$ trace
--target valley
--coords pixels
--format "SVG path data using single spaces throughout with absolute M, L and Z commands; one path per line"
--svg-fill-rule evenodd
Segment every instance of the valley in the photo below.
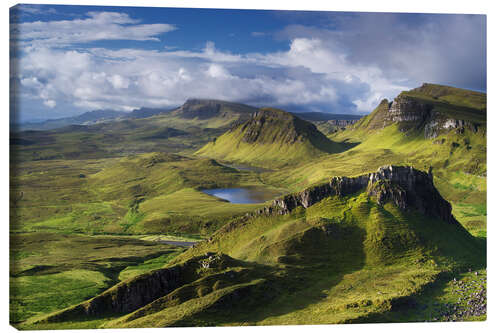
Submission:
M 444 314 L 452 303 L 464 306 L 456 296 L 456 283 L 486 283 L 486 243 L 487 235 L 486 94 L 436 84 L 425 84 L 418 88 L 403 92 L 392 101 L 383 99 L 375 110 L 365 117 L 299 113 L 215 100 L 191 99 L 176 109 L 159 112 L 143 109 L 140 116 L 105 113 L 116 118 L 84 124 L 74 123 L 57 127 L 53 121 L 46 128 L 11 132 L 10 237 L 11 324 L 20 329 L 42 329 L 256 325 L 468 320 L 486 320 L 481 302 L 474 311 L 461 310 Z

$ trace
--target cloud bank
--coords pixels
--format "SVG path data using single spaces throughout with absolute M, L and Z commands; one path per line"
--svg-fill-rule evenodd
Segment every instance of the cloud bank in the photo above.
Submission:
M 109 48 L 90 46 L 90 42 L 108 40 L 146 41 L 159 44 L 159 37 L 177 29 L 174 24 L 146 24 L 124 13 L 114 12 L 88 12 L 86 17 L 71 20 L 26 22 L 11 25 L 11 32 L 19 51 L 12 61 L 17 70 L 10 79 L 17 85 L 17 97 L 25 103 L 16 103 L 25 118 L 70 115 L 93 109 L 111 109 L 128 111 L 140 107 L 174 107 L 192 97 L 221 99 L 246 103 L 258 106 L 274 106 L 291 110 L 318 111 L 338 113 L 366 113 L 372 111 L 382 98 L 392 98 L 401 91 L 418 86 L 424 82 L 442 83 L 485 90 L 486 63 L 485 20 L 483 16 L 463 15 L 439 15 L 419 17 L 390 14 L 369 14 L 340 17 L 327 12 L 325 21 L 334 24 L 335 28 L 289 24 L 279 31 L 255 33 L 253 39 L 269 35 L 290 41 L 288 49 L 282 51 L 239 54 L 219 50 L 213 42 L 207 41 L 204 49 L 194 50 L 172 49 L 168 47 L 146 48 Z

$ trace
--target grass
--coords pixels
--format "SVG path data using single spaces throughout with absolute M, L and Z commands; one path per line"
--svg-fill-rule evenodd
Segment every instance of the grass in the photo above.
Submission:
M 339 152 L 346 149 L 343 145 L 331 141 L 312 125 L 283 111 L 274 109 L 262 109 L 256 117 L 239 126 L 228 131 L 196 152 L 197 155 L 263 167 L 271 169 L 291 165 L 326 154 Z
M 482 321 L 486 320 L 486 315 L 475 316 L 471 315 L 467 315 L 458 318 L 455 314 L 463 309 L 467 310 L 469 306 L 463 299 L 467 296 L 472 296 L 479 291 L 481 286 L 486 287 L 486 269 L 480 269 L 473 272 L 466 271 L 453 274 L 453 278 L 449 275 L 440 278 L 419 293 L 412 297 L 409 303 L 411 306 L 397 308 L 374 316 L 367 316 L 361 319 L 357 322 L 397 322 L 401 323 L 405 322 L 462 321 Z M 473 286 L 465 292 L 457 292 L 461 284 L 468 285 Z M 450 315 L 443 315 L 443 312 L 449 311 L 450 306 L 459 308 Z
M 11 210 L 11 229 L 15 232 L 32 232 L 39 231 L 84 233 L 89 234 L 108 234 L 181 233 L 206 235 L 214 231 L 231 217 L 254 210 L 261 205 L 234 205 L 199 192 L 200 188 L 211 188 L 247 186 L 257 187 L 278 195 L 287 190 L 264 184 L 257 173 L 248 171 L 241 171 L 222 165 L 211 159 L 190 158 L 172 154 L 160 153 L 150 153 L 117 159 L 91 160 L 85 163 L 74 161 L 31 161 L 19 163 L 11 183 L 11 206 L 16 209 Z
M 119 281 L 120 272 L 130 266 L 138 268 L 150 259 L 167 256 L 173 257 L 183 250 L 172 246 L 127 237 L 95 236 L 91 237 L 82 235 L 45 233 L 38 232 L 12 235 L 11 240 L 10 281 L 10 314 L 12 323 L 16 323 L 76 304 L 90 298 Z M 130 267 L 130 272 L 124 274 L 129 274 L 135 269 Z
M 66 271 L 60 273 L 41 275 L 15 277 L 10 279 L 10 291 L 11 297 L 10 301 L 11 311 L 11 316 L 10 321 L 14 323 L 23 321 L 29 318 L 64 308 L 90 298 L 102 291 L 111 285 L 113 281 L 100 272 L 87 270 L 75 269 L 76 270 Z
M 332 151 L 304 142 L 293 147 L 268 141 L 281 132 L 273 126 L 261 145 L 244 143 L 235 131 L 226 132 L 240 117 L 230 112 L 226 116 L 207 119 L 186 118 L 179 114 L 103 124 L 95 127 L 24 133 L 22 144 L 12 146 L 10 199 L 11 215 L 11 322 L 21 329 L 91 328 L 108 327 L 251 325 L 330 323 L 423 321 L 433 317 L 443 305 L 457 301 L 452 280 L 473 281 L 477 278 L 468 269 L 479 270 L 480 278 L 485 272 L 486 214 L 486 153 L 484 95 L 435 85 L 426 85 L 403 95 L 435 105 L 445 115 L 479 122 L 479 130 L 451 131 L 427 140 L 419 129 L 401 132 L 397 125 L 380 128 L 372 125 L 378 122 L 389 102 L 382 103 L 377 110 L 354 125 L 331 134 L 329 138 L 337 143 Z M 278 195 L 328 181 L 332 176 L 353 176 L 375 171 L 379 166 L 388 164 L 411 165 L 423 171 L 433 167 L 434 183 L 444 198 L 452 203 L 453 213 L 464 228 L 425 217 L 414 211 L 401 211 L 391 204 L 380 206 L 363 192 L 344 198 L 329 197 L 307 209 L 296 209 L 291 215 L 249 218 L 244 215 L 266 204 L 232 204 L 200 192 L 203 188 L 257 187 Z M 98 294 L 119 295 L 116 291 L 124 286 L 131 290 L 141 281 L 155 283 L 154 275 L 166 267 L 180 269 L 181 284 L 128 313 L 101 313 L 98 317 L 80 316 L 57 322 L 38 321 L 77 304 L 90 304 L 89 298 Z M 211 158 L 191 155 L 205 145 L 201 151 L 212 157 L 262 166 L 269 170 L 235 169 Z M 208 239 L 187 251 L 155 242 L 159 239 L 185 241 Z M 483 316 L 466 320 L 485 320 Z M 235 152 L 234 142 L 240 143 Z
M 201 267 L 193 271 L 189 269 L 183 273 L 188 279 L 182 286 L 129 314 L 106 323 L 103 327 L 154 327 L 174 326 L 308 324 L 313 316 L 316 324 L 362 321 L 369 316 L 388 314 L 398 299 L 419 294 L 438 280 L 438 274 L 455 272 L 484 265 L 484 249 L 482 244 L 461 227 L 425 217 L 415 212 L 402 212 L 390 203 L 380 207 L 362 192 L 345 198 L 330 197 L 306 209 L 296 209 L 291 215 L 277 216 L 260 216 L 226 226 L 214 235 L 212 241 L 202 243 L 177 257 L 170 265 L 179 265 L 183 271 L 190 267 Z M 212 267 L 203 269 L 198 263 L 208 260 L 205 254 L 215 251 L 229 254 L 233 258 L 222 256 L 219 263 Z M 140 279 L 148 279 L 149 272 Z
M 118 278 L 121 282 L 132 278 L 139 275 L 153 270 L 161 268 L 167 265 L 169 262 L 183 251 L 183 249 L 179 249 L 177 250 L 143 262 L 135 266 L 129 266 L 120 272 Z

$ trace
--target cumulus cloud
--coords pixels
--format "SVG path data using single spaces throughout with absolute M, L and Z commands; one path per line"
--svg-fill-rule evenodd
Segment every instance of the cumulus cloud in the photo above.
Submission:
M 190 97 L 214 98 L 251 103 L 258 106 L 271 105 L 285 107 L 291 109 L 344 112 L 349 111 L 370 111 L 366 109 L 357 109 L 355 104 L 347 101 L 367 98 L 368 84 L 353 74 L 338 74 L 339 67 L 347 65 L 326 59 L 320 62 L 323 57 L 332 57 L 319 41 L 301 39 L 292 41 L 288 52 L 240 55 L 228 54 L 218 51 L 211 42 L 200 52 L 174 51 L 152 51 L 132 49 L 113 50 L 101 49 L 92 49 L 84 51 L 50 49 L 46 48 L 32 49 L 20 61 L 20 80 L 22 87 L 31 91 L 32 95 L 42 99 L 47 106 L 50 100 L 64 99 L 81 108 L 110 108 L 126 110 L 143 106 L 173 106 L 181 104 Z M 57 64 L 52 59 L 58 59 Z
M 131 18 L 128 14 L 116 12 L 88 12 L 86 18 L 80 19 L 53 21 L 40 21 L 17 23 L 10 24 L 11 35 L 15 41 L 23 46 L 41 46 L 45 47 L 54 46 L 61 46 L 101 40 L 125 40 L 148 41 L 159 41 L 157 35 L 175 30 L 175 26 L 171 24 L 138 24 L 139 21 Z
M 473 88 L 475 83 L 485 82 L 485 42 L 481 16 L 447 16 L 442 19 L 434 16 L 413 22 L 395 14 L 373 14 L 351 15 L 335 22 L 337 29 L 290 25 L 274 36 L 289 39 L 289 47 L 285 51 L 238 54 L 219 50 L 213 42 L 207 41 L 205 47 L 198 50 L 188 50 L 162 46 L 157 49 L 76 47 L 67 46 L 76 43 L 119 39 L 153 41 L 161 34 L 177 28 L 169 24 L 144 24 L 124 13 L 110 12 L 89 12 L 86 18 L 73 20 L 23 23 L 14 27 L 23 44 L 21 55 L 14 61 L 19 70 L 15 78 L 19 84 L 19 95 L 28 96 L 27 100 L 39 101 L 39 107 L 55 112 L 70 105 L 79 111 L 97 109 L 131 110 L 140 107 L 174 107 L 191 97 L 212 98 L 241 102 L 259 106 L 273 106 L 295 111 L 317 111 L 341 113 L 366 113 L 372 111 L 382 98 L 394 98 L 400 91 L 415 87 L 423 82 L 431 82 L 460 85 Z
M 322 27 L 292 24 L 274 34 L 277 39 L 296 39 L 300 38 L 319 39 L 332 50 L 343 53 L 345 63 L 363 68 L 377 68 L 392 82 L 402 82 L 406 80 L 406 84 L 411 86 L 425 82 L 442 83 L 479 90 L 486 90 L 486 15 L 425 14 L 365 13 L 352 13 L 346 16 L 324 11 L 318 21 L 329 22 Z M 336 29 L 331 29 L 332 24 Z
M 345 55 L 332 53 L 320 40 L 299 38 L 291 41 L 289 51 L 264 54 L 248 54 L 240 55 L 222 52 L 209 42 L 205 48 L 199 51 L 166 51 L 131 49 L 110 50 L 101 48 L 76 51 L 47 48 L 32 48 L 20 60 L 20 85 L 35 98 L 40 98 L 45 106 L 53 108 L 57 105 L 50 101 L 66 100 L 79 108 L 88 110 L 108 108 L 126 110 L 144 106 L 149 107 L 170 107 L 182 104 L 187 99 L 192 97 L 211 98 L 243 102 L 259 106 L 271 105 L 288 109 L 333 112 L 369 112 L 379 101 L 372 96 L 369 80 L 380 80 L 378 96 L 388 91 L 393 94 L 394 87 L 387 83 L 375 68 L 354 67 L 345 61 Z

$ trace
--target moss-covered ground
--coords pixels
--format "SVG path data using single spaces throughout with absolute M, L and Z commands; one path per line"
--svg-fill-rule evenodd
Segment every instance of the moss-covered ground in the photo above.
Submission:
M 11 323 L 22 329 L 86 328 L 109 327 L 238 325 L 336 323 L 389 321 L 484 320 L 485 314 L 464 312 L 465 302 L 485 284 L 485 248 L 487 231 L 486 176 L 486 138 L 484 125 L 476 130 L 450 131 L 428 140 L 421 131 L 401 132 L 397 125 L 374 129 L 368 126 L 373 114 L 344 130 L 339 130 L 328 136 L 340 149 L 311 155 L 306 149 L 265 148 L 266 158 L 256 162 L 260 151 L 247 147 L 238 153 L 240 158 L 263 169 L 229 167 L 231 163 L 209 153 L 202 157 L 193 153 L 226 131 L 236 118 L 202 120 L 163 116 L 105 124 L 95 129 L 82 127 L 44 132 L 28 132 L 22 145 L 11 146 L 10 221 L 11 239 L 10 285 Z M 279 196 L 327 181 L 334 176 L 352 176 L 372 172 L 386 164 L 410 165 L 425 172 L 432 166 L 434 182 L 441 195 L 452 204 L 454 215 L 462 226 L 451 227 L 413 212 L 403 213 L 391 205 L 379 206 L 362 192 L 345 199 L 329 198 L 307 209 L 298 209 L 291 215 L 246 219 L 245 215 L 268 204 L 235 204 L 204 194 L 200 189 L 253 186 Z M 228 264 L 213 270 L 198 269 L 184 286 L 132 314 L 107 314 L 102 317 L 82 317 L 54 323 L 36 321 L 52 313 L 88 300 L 120 282 L 128 283 L 155 270 L 177 265 L 207 252 L 220 253 L 232 257 Z M 483 97 L 428 86 L 423 91 L 411 92 L 412 97 L 441 102 L 445 112 L 457 111 L 463 120 L 482 120 Z M 163 244 L 159 240 L 192 241 L 211 239 L 191 249 Z M 182 135 L 169 136 L 166 127 L 186 132 Z M 281 155 L 293 162 L 280 163 Z M 461 106 L 455 110 L 445 103 Z

